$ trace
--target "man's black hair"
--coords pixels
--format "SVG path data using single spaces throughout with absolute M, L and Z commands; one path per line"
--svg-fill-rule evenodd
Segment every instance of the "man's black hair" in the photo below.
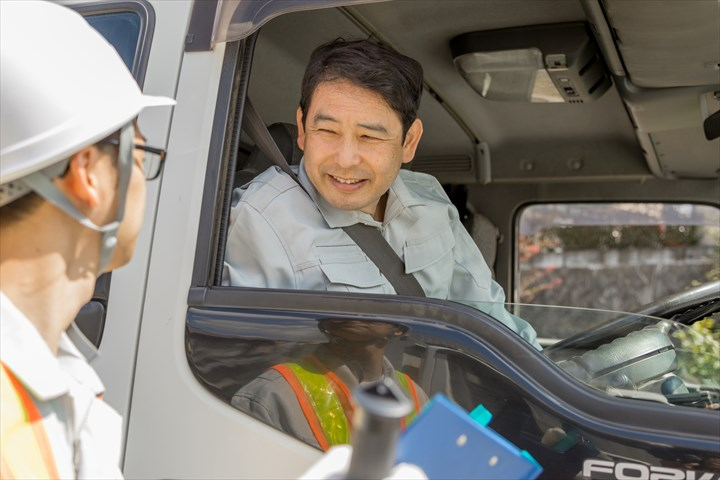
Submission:
M 390 47 L 367 40 L 356 40 L 348 41 L 340 38 L 319 46 L 312 53 L 302 81 L 300 107 L 303 113 L 302 120 L 303 124 L 314 92 L 320 83 L 327 82 L 346 81 L 379 94 L 400 117 L 403 127 L 403 138 L 416 118 L 422 93 L 423 69 L 419 62 L 398 52 Z

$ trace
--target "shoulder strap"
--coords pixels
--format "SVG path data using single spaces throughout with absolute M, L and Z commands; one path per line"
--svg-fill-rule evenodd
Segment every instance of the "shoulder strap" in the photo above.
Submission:
M 370 259 L 393 286 L 396 292 L 401 295 L 425 297 L 425 293 L 414 275 L 406 273 L 404 263 L 376 228 L 361 224 L 357 224 L 342 228 Z M 264 123 L 252 104 L 249 98 L 246 99 L 243 113 L 244 121 L 248 133 L 263 153 L 302 187 L 296 174 L 292 171 Z
M 424 291 L 414 275 L 406 273 L 404 263 L 376 228 L 359 223 L 342 228 L 364 252 L 379 269 L 392 285 L 398 294 L 422 297 L 426 296 Z
M 246 98 L 243 113 L 243 124 L 248 134 L 266 156 L 270 159 L 284 172 L 298 182 L 297 176 L 292 170 L 282 154 L 278 146 L 251 102 L 249 98 Z

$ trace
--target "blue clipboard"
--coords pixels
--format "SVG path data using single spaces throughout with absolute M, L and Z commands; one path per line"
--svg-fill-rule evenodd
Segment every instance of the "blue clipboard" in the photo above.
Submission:
M 430 480 L 443 479 L 532 480 L 541 474 L 542 468 L 529 453 L 520 449 L 487 426 L 492 415 L 480 405 L 471 415 L 441 394 L 436 394 L 419 415 L 401 435 L 397 451 L 397 463 L 405 462 L 415 464 L 422 468 Z

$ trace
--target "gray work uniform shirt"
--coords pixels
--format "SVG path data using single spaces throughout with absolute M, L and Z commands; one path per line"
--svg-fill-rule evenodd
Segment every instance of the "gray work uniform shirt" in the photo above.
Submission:
M 376 227 L 404 262 L 406 272 L 414 275 L 422 287 L 427 297 L 457 301 L 472 306 L 489 314 L 519 334 L 539 349 L 535 332 L 527 322 L 511 315 L 504 307 L 505 297 L 501 287 L 495 282 L 478 248 L 462 224 L 457 211 L 436 179 L 424 173 L 401 170 L 390 188 L 383 223 L 363 212 L 343 210 L 331 206 L 315 189 L 306 174 L 303 159 L 298 170 L 298 177 L 306 192 L 289 176 L 276 167 L 271 167 L 246 185 L 234 190 L 223 274 L 223 284 L 248 287 L 395 294 L 394 288 L 375 265 L 341 228 L 358 222 Z

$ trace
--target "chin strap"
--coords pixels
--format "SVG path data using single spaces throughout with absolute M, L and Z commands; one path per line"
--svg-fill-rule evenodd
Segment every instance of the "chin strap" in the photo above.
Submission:
M 19 180 L 32 190 L 86 227 L 101 234 L 100 245 L 100 256 L 98 268 L 98 276 L 102 273 L 112 258 L 117 242 L 117 233 L 123 218 L 127 194 L 133 161 L 132 156 L 134 137 L 134 129 L 132 123 L 128 123 L 121 129 L 117 164 L 118 178 L 118 189 L 117 193 L 118 203 L 117 211 L 115 220 L 105 226 L 98 226 L 77 209 L 69 200 L 51 181 L 66 169 L 69 160 L 57 163 L 45 169 L 27 176 Z

